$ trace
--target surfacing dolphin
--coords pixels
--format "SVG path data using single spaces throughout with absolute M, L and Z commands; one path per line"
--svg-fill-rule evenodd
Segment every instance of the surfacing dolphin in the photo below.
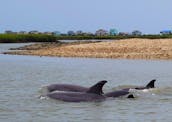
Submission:
M 88 87 L 78 86 L 80 85 L 65 84 L 53 84 L 46 86 L 46 87 L 48 91 L 48 92 L 59 91 L 65 91 L 80 92 L 85 92 L 89 90 L 89 88 Z M 154 82 L 155 84 L 156 79 L 154 79 L 152 80 L 145 86 L 141 86 L 133 88 L 133 89 L 142 90 L 146 89 L 155 88 Z M 128 90 L 132 88 L 130 88 L 125 88 L 121 90 L 130 91 Z
M 103 95 L 107 98 L 110 97 L 116 98 L 117 97 L 126 96 L 127 94 L 127 98 L 135 98 L 133 97 L 135 96 L 128 91 L 132 88 L 124 88 L 126 89 L 111 91 L 113 92 L 108 92 Z M 132 89 L 142 90 L 146 89 L 155 88 L 155 85 L 154 84 L 156 80 L 154 79 L 150 81 L 146 86 L 143 87 L 139 86 L 141 87 L 136 87 Z
M 127 88 L 121 90 L 129 91 L 131 89 L 142 90 L 146 89 L 155 88 L 155 83 L 156 79 L 151 80 L 146 86 L 142 86 L 131 88 Z
M 109 92 L 104 94 L 104 95 L 106 98 L 111 97 L 115 98 L 118 97 L 127 96 L 127 98 L 135 98 L 133 94 L 132 95 L 129 91 L 125 90 L 117 90 L 115 91 Z
M 48 93 L 47 96 L 50 98 L 63 101 L 68 102 L 81 102 L 96 101 L 101 101 L 105 100 L 105 98 L 107 97 L 103 96 L 103 92 L 102 89 L 105 83 L 107 83 L 107 81 L 105 80 L 101 81 L 100 81 L 94 85 L 90 87 L 87 91 L 83 92 L 57 92 Z

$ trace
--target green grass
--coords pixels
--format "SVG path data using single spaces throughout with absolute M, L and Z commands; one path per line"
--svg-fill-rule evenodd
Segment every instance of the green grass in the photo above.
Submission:
M 59 40 L 81 40 L 96 39 L 100 40 L 105 39 L 116 39 L 114 40 L 122 39 L 137 38 L 153 39 L 159 39 L 168 38 L 172 38 L 172 35 L 148 35 L 134 36 L 133 35 L 123 36 L 118 35 L 114 36 L 97 36 L 91 35 L 93 36 L 58 36 L 56 37 L 58 41 Z
M 56 37 L 48 35 L 36 34 L 0 34 L 0 43 L 18 43 L 33 42 L 52 42 L 56 41 Z
M 34 42 L 54 42 L 58 40 L 87 40 L 96 39 L 100 40 L 105 39 L 112 39 L 116 40 L 121 39 L 138 38 L 153 39 L 157 39 L 172 38 L 172 35 L 148 35 L 134 36 L 130 35 L 126 36 L 119 36 L 121 35 L 113 36 L 98 36 L 90 35 L 86 36 L 82 35 L 78 36 L 70 36 L 66 35 L 62 36 L 55 36 L 39 34 L 0 34 L 0 43 L 17 43 Z

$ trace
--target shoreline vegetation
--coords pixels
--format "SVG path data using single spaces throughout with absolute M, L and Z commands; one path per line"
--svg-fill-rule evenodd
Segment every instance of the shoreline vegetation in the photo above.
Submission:
M 112 40 L 129 39 L 135 38 L 146 39 L 167 39 L 172 38 L 172 34 L 166 34 L 158 35 L 160 34 L 154 35 L 119 35 L 109 36 L 111 35 L 104 36 L 88 35 L 63 35 L 57 36 L 53 35 L 39 34 L 0 34 L 0 43 L 19 43 L 36 42 L 56 42 L 58 40 L 90 40 Z
M 118 40 L 114 39 L 110 41 L 101 41 L 101 40 L 96 42 L 86 41 L 87 42 L 82 41 L 76 42 L 61 42 L 55 41 L 57 42 L 52 42 L 38 43 L 23 47 L 15 49 L 14 48 L 12 52 L 6 52 L 3 54 L 24 55 L 29 55 L 44 56 L 48 56 L 69 57 L 79 57 L 100 58 L 106 58 L 127 59 L 161 59 L 165 60 L 172 59 L 172 38 L 168 38 L 162 39 L 163 38 L 157 39 L 137 38 L 130 38 L 126 39 L 122 39 Z
M 56 41 L 56 37 L 51 35 L 35 34 L 0 34 L 0 43 L 22 43 L 37 42 L 54 42 Z

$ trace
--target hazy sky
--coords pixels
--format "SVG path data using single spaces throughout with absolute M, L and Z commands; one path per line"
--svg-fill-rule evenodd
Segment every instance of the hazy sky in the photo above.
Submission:
M 109 30 L 111 28 L 115 28 L 119 30 L 119 31 L 130 32 L 133 30 L 140 30 L 145 33 L 159 33 L 160 30 L 168 29 L 172 29 L 172 0 L 0 0 L 0 32 L 4 32 L 6 30 L 10 30 L 17 31 L 24 30 L 28 31 L 32 30 L 47 31 L 53 31 L 57 30 L 62 32 L 66 32 L 69 30 L 80 30 L 93 32 L 101 28 Z

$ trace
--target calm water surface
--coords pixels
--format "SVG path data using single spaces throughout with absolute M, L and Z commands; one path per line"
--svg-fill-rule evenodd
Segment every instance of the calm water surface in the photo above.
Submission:
M 126 60 L 104 59 L 74 58 L 60 58 L 48 57 L 26 56 L 16 56 L 0 54 L 0 121 L 5 122 L 44 122 L 85 122 L 83 121 L 90 122 L 141 122 L 171 122 L 172 114 L 172 61 L 157 61 L 135 60 Z M 104 88 L 104 92 L 124 86 L 133 85 L 144 85 L 153 79 L 157 79 L 156 85 L 158 88 L 148 92 L 135 92 L 137 98 L 133 100 L 122 98 L 100 102 L 93 102 L 69 103 L 47 99 L 39 99 L 43 86 L 54 83 L 71 83 L 86 86 L 90 86 L 100 80 L 104 80 L 104 79 L 109 81 Z M 6 50 L 6 44 L 0 45 L 0 50 Z M 7 44 L 10 48 L 15 46 Z
M 10 50 L 7 49 L 14 48 L 21 47 L 21 46 L 33 44 L 34 43 L 0 43 L 0 53 L 10 51 Z

